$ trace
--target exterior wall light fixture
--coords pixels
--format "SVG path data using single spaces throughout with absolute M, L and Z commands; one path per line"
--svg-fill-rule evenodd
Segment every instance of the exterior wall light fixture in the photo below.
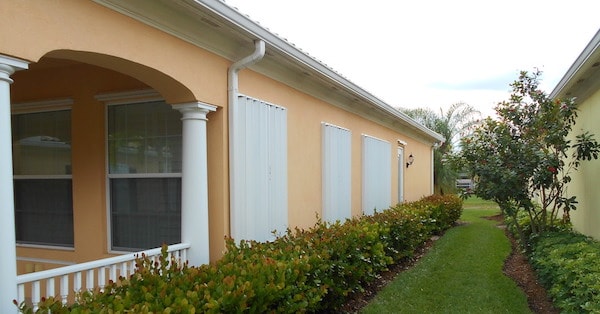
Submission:
M 407 169 L 410 165 L 412 165 L 414 161 L 414 157 L 412 153 L 408 156 L 408 158 L 406 164 Z

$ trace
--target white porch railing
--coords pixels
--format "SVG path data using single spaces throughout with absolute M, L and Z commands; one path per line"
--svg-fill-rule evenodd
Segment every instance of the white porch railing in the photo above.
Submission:
M 126 254 L 119 256 L 42 271 L 17 276 L 17 284 L 18 292 L 17 301 L 20 303 L 26 300 L 26 290 L 30 289 L 30 301 L 34 307 L 34 311 L 37 310 L 37 305 L 42 296 L 60 297 L 64 305 L 75 296 L 74 295 L 82 290 L 84 283 L 87 290 L 92 290 L 96 288 L 103 289 L 107 282 L 111 280 L 116 283 L 120 276 L 127 277 L 135 272 L 135 259 L 143 254 L 153 260 L 157 260 L 161 253 L 161 247 L 149 250 Z M 191 245 L 186 243 L 182 243 L 169 246 L 167 250 L 169 253 L 169 259 L 174 258 L 183 264 L 187 259 L 187 252 Z M 42 290 L 41 286 L 45 281 L 45 293 L 42 295 Z M 59 291 L 58 296 L 54 291 Z

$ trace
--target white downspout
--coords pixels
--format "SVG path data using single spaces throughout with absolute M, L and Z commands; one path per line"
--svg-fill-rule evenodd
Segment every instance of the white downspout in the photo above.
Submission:
M 236 116 L 234 113 L 236 106 L 239 92 L 238 87 L 238 72 L 258 62 L 264 57 L 265 51 L 265 41 L 258 39 L 254 41 L 255 47 L 255 51 L 251 54 L 234 63 L 229 67 L 228 74 L 228 113 L 229 135 L 229 194 L 230 202 L 229 206 L 230 220 L 230 235 L 233 236 L 234 232 L 231 221 L 233 209 L 237 208 L 238 200 L 236 199 L 237 193 L 237 183 L 235 179 L 236 167 L 234 160 L 235 152 L 235 143 L 234 132 L 238 122 L 234 120 Z

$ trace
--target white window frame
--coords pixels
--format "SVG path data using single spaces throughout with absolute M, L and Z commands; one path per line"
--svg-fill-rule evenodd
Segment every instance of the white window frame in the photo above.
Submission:
M 404 141 L 404 145 L 399 145 L 397 148 L 397 156 L 398 178 L 398 198 L 397 202 L 400 203 L 404 202 L 405 196 L 405 188 L 404 190 L 405 180 L 404 176 L 405 172 L 406 164 L 404 156 L 405 154 L 405 147 L 406 143 Z M 399 144 L 402 143 L 398 140 Z
M 151 102 L 164 101 L 164 98 L 157 92 L 153 90 L 140 90 L 136 91 L 131 91 L 112 93 L 101 94 L 94 96 L 97 100 L 105 104 L 105 168 L 106 175 L 105 192 L 106 201 L 107 241 L 107 252 L 115 254 L 122 254 L 131 253 L 131 251 L 113 249 L 112 244 L 112 229 L 110 179 L 118 179 L 129 178 L 133 179 L 146 178 L 182 178 L 182 173 L 144 173 L 122 174 L 116 173 L 111 175 L 110 171 L 108 131 L 109 123 L 108 110 L 110 106 L 121 105 L 130 105 Z
M 18 103 L 13 103 L 11 107 L 11 115 L 15 115 L 63 111 L 70 111 L 72 115 L 72 107 L 75 101 L 71 98 L 61 98 L 56 99 Z M 72 246 L 51 245 L 20 243 L 16 242 L 16 246 L 20 247 L 37 248 L 66 251 L 75 251 L 74 242 Z M 72 174 L 65 174 L 63 175 L 13 175 L 13 185 L 15 180 L 24 179 L 70 179 L 72 183 Z M 71 154 L 71 163 L 73 163 L 73 159 Z M 74 215 L 74 207 L 72 210 Z M 13 158 L 12 153 L 10 158 Z M 74 225 L 73 228 L 73 233 L 74 232 Z

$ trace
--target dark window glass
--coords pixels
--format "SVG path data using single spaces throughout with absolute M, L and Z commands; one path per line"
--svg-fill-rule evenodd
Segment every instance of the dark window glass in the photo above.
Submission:
M 14 181 L 15 207 L 16 235 L 16 239 L 18 243 L 48 245 L 67 246 L 72 247 L 74 243 L 73 228 L 72 193 L 72 183 L 71 179 L 20 179 Z
M 113 249 L 122 250 L 137 250 L 158 247 L 164 244 L 173 244 L 180 243 L 181 239 L 180 233 L 181 227 L 181 178 L 125 178 L 125 179 L 111 179 L 111 212 Z

